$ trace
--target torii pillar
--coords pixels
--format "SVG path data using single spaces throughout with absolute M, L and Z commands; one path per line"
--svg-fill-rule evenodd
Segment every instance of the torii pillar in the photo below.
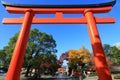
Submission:
M 110 71 L 109 71 L 104 52 L 100 38 L 97 28 L 96 24 L 114 23 L 115 22 L 114 18 L 99 18 L 94 16 L 93 14 L 98 13 L 106 13 L 110 11 L 115 3 L 115 1 L 113 1 L 111 2 L 98 4 L 86 5 L 28 5 L 16 4 L 12 4 L 4 2 L 2 2 L 6 9 L 9 13 L 21 14 L 25 14 L 25 16 L 20 18 L 4 18 L 3 23 L 6 24 L 22 24 L 22 26 L 16 45 L 13 54 L 7 74 L 6 79 L 7 80 L 20 80 L 20 74 L 22 66 L 23 60 L 24 62 L 24 57 L 29 34 L 31 24 L 88 24 L 88 29 L 90 37 L 92 47 L 94 55 L 96 70 L 97 71 L 99 80 L 112 80 Z M 56 17 L 54 18 L 38 18 L 34 16 L 36 14 L 56 14 Z M 64 14 L 83 14 L 85 15 L 81 18 L 64 18 L 62 15 Z

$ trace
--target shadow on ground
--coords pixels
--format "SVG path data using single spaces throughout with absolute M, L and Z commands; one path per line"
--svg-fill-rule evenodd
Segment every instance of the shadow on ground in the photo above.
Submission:
M 72 80 L 69 78 L 27 78 L 25 79 L 21 79 L 24 80 Z

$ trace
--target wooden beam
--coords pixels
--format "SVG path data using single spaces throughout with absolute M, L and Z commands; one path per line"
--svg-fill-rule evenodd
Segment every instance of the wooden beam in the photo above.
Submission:
M 32 21 L 32 24 L 87 24 L 86 18 L 85 17 L 79 18 L 38 18 L 34 17 Z M 24 19 L 24 17 L 20 17 L 22 18 L 4 18 L 2 23 L 5 24 L 22 24 Z M 101 24 L 114 23 L 115 21 L 115 19 L 113 18 L 101 18 L 95 17 L 96 22 L 97 24 Z
M 84 13 L 84 10 L 88 9 L 92 10 L 93 13 L 104 13 L 109 12 L 112 8 L 112 6 L 103 7 L 93 8 L 26 8 L 16 7 L 6 6 L 6 10 L 10 13 L 23 14 L 27 11 L 30 10 L 37 14 L 55 14 L 57 12 L 61 12 L 65 14 L 80 14 Z

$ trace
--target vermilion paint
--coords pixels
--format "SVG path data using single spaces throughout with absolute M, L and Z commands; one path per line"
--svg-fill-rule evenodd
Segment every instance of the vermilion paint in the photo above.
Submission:
M 20 80 L 20 74 L 22 66 L 22 64 L 23 62 L 26 49 L 26 45 L 28 40 L 30 29 L 31 24 L 34 13 L 33 15 L 31 11 L 27 11 L 25 14 L 24 20 L 22 26 L 21 30 L 19 34 L 19 36 L 17 40 L 17 41 L 13 54 L 9 67 L 6 78 L 6 80 Z
M 100 38 L 96 24 L 96 22 L 94 18 L 93 14 L 90 10 L 86 10 L 85 12 L 85 16 L 87 20 L 88 25 L 88 29 L 90 37 L 92 47 L 94 55 L 94 59 L 97 73 L 98 73 L 99 80 L 112 80 L 110 72 L 108 68 L 107 62 L 106 61 L 106 57 L 104 53 L 104 50 L 103 50 Z
M 25 14 L 25 17 L 17 18 L 5 18 L 3 21 L 4 24 L 22 24 L 22 27 L 16 44 L 11 61 L 8 72 L 6 78 L 6 80 L 20 80 L 20 70 L 21 72 L 22 65 L 24 58 L 26 47 L 27 42 L 30 30 L 30 25 L 33 24 L 88 24 L 88 29 L 90 37 L 91 43 L 93 50 L 95 60 L 96 68 L 98 74 L 99 80 L 112 80 L 111 77 L 111 75 L 107 65 L 106 58 L 102 47 L 102 43 L 101 43 L 99 34 L 97 29 L 96 24 L 101 23 L 99 24 L 109 23 L 113 23 L 115 22 L 114 18 L 102 18 L 94 17 L 93 14 L 96 13 L 105 13 L 109 12 L 112 8 L 112 6 L 105 7 L 91 8 L 30 8 L 26 8 L 10 6 L 6 6 L 6 10 L 10 13 L 23 14 Z M 38 18 L 34 16 L 36 14 L 56 14 L 56 17 L 54 18 Z M 62 15 L 64 14 L 84 14 L 84 16 L 80 18 L 64 18 Z

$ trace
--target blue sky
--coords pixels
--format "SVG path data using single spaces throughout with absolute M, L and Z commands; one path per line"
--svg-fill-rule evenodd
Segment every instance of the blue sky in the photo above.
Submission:
M 32 24 L 31 29 L 36 28 L 40 30 L 41 32 L 45 32 L 49 34 L 52 34 L 55 40 L 56 40 L 58 53 L 56 53 L 58 57 L 63 53 L 71 49 L 78 49 L 83 45 L 92 52 L 92 50 L 91 46 L 88 32 L 86 24 L 40 24 L 36 25 L 33 25 Z M 114 24 L 97 24 L 97 25 L 99 32 L 101 38 L 102 44 L 108 44 L 112 45 L 117 43 L 120 42 L 120 0 L 117 0 L 117 2 L 115 6 L 113 8 L 109 13 L 96 15 L 94 16 L 103 17 L 114 17 L 116 21 L 116 23 Z M 0 4 L 0 49 L 1 49 L 8 44 L 9 39 L 17 32 L 20 30 L 21 26 L 22 25 L 6 25 L 2 24 L 2 20 L 3 18 L 14 17 L 19 17 L 24 15 L 9 14 L 5 9 L 1 3 Z M 77 0 L 6 0 L 4 1 L 16 3 L 33 4 L 78 4 L 93 3 L 97 3 L 105 1 L 106 2 L 111 0 Z M 79 14 L 81 15 L 77 15 L 73 14 L 75 15 L 64 15 L 64 17 L 79 17 L 83 15 Z M 55 15 L 42 15 L 43 18 L 44 17 L 51 17 Z M 40 15 L 36 15 L 38 16 L 42 17 Z

